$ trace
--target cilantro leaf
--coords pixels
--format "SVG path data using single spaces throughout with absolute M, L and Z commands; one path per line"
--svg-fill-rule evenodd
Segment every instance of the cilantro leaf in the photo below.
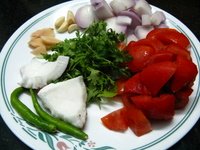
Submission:
M 127 67 L 122 64 L 131 60 L 131 57 L 124 51 L 120 51 L 118 48 L 118 44 L 124 41 L 124 35 L 117 33 L 111 29 L 106 30 L 106 23 L 102 21 L 98 22 L 94 22 L 91 26 L 81 33 L 81 32 L 77 31 L 76 38 L 66 39 L 52 48 L 53 54 L 46 54 L 42 56 L 49 61 L 53 61 L 57 59 L 58 56 L 63 55 L 70 57 L 69 64 L 66 70 L 60 78 L 55 82 L 57 82 L 72 78 L 82 75 L 87 88 L 88 98 L 88 103 L 95 102 L 99 103 L 103 97 L 111 97 L 116 95 L 116 88 L 115 81 L 123 77 L 130 77 L 130 72 Z

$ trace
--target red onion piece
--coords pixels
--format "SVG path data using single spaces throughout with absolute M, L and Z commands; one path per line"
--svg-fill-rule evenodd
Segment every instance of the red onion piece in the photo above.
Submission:
M 157 26 L 154 27 L 156 28 L 170 28 L 166 25 L 168 24 L 162 23 Z
M 77 10 L 77 11 L 75 15 L 75 20 L 78 26 L 82 28 L 86 28 L 96 20 L 97 20 L 95 16 L 91 5 L 85 5 L 81 7 Z
M 90 0 L 92 6 L 95 14 L 98 19 L 103 20 L 114 16 L 113 12 L 111 8 L 108 3 L 104 0 Z
M 149 32 L 153 30 L 155 28 L 152 26 L 137 26 L 135 29 L 135 34 L 138 39 L 142 39 L 146 38 L 146 36 Z
M 162 23 L 162 22 L 166 20 L 166 18 L 163 12 L 159 11 L 156 11 L 156 12 L 152 14 L 151 19 L 151 21 L 152 25 L 157 26 Z
M 141 16 L 142 20 L 142 24 L 143 26 L 147 26 L 151 25 L 151 16 L 147 14 L 144 14 Z
M 147 14 L 151 15 L 152 14 L 151 7 L 147 1 L 145 0 L 138 0 L 134 2 L 136 2 L 136 3 L 133 9 L 137 14 L 141 16 L 143 14 Z
M 125 35 L 127 28 L 127 26 L 118 24 L 117 21 L 117 17 L 111 17 L 113 18 L 109 18 L 104 21 L 107 23 L 107 29 L 111 28 L 112 29 L 116 32 L 119 33 L 124 33 Z
M 132 21 L 132 19 L 130 17 L 126 16 L 117 16 L 116 21 L 117 24 L 127 26 L 131 25 Z
M 138 38 L 133 34 L 129 34 L 127 37 L 126 41 L 127 45 L 130 41 L 138 41 Z
M 141 25 L 141 20 L 139 16 L 134 12 L 132 11 L 127 11 L 129 10 L 125 11 L 121 11 L 118 15 L 121 16 L 127 16 L 131 18 L 132 20 L 132 21 L 131 25 L 130 25 L 133 30 L 136 26 Z
M 115 14 L 117 15 L 119 12 L 130 9 L 131 8 L 135 5 L 135 1 L 133 0 L 122 0 L 124 1 L 120 0 L 113 0 L 110 2 L 110 6 Z

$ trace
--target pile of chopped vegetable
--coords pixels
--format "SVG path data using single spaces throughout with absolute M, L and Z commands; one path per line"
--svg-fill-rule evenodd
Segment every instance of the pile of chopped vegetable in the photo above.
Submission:
M 82 109 L 82 103 L 79 105 L 83 111 L 78 112 L 79 118 L 83 113 L 86 114 L 86 107 L 85 103 L 87 94 L 87 104 L 94 103 L 100 104 L 104 97 L 111 98 L 115 96 L 120 96 L 123 106 L 101 118 L 102 122 L 108 129 L 122 132 L 130 128 L 138 137 L 152 131 L 151 120 L 172 120 L 176 109 L 181 109 L 185 107 L 189 101 L 189 97 L 193 91 L 192 86 L 198 73 L 197 67 L 192 60 L 189 49 L 190 43 L 186 36 L 174 29 L 166 28 L 164 12 L 157 11 L 152 13 L 150 5 L 144 0 L 136 1 L 129 1 L 125 0 L 123 3 L 119 0 L 112 0 L 110 5 L 104 0 L 97 1 L 91 0 L 91 5 L 84 6 L 78 9 L 75 18 L 78 26 L 85 30 L 76 32 L 76 37 L 71 39 L 66 39 L 52 47 L 51 53 L 42 54 L 45 61 L 41 62 L 36 59 L 27 67 L 21 69 L 22 78 L 21 87 L 13 91 L 11 95 L 11 104 L 26 121 L 45 131 L 52 133 L 58 130 L 84 140 L 89 137 L 80 129 L 85 122 L 85 114 L 81 127 L 73 124 L 60 121 L 58 116 L 54 118 L 41 109 L 37 101 L 35 93 L 31 89 L 40 89 L 52 82 L 51 88 L 47 87 L 48 91 L 43 95 L 48 103 L 47 93 L 53 89 L 58 93 L 48 96 L 55 100 L 56 96 L 63 100 L 54 102 L 51 108 L 54 110 L 60 110 L 60 107 L 54 108 L 56 104 L 59 104 L 67 99 L 71 102 L 78 97 L 70 99 L 65 91 L 71 89 L 75 82 L 58 87 L 58 83 L 65 82 L 77 77 L 81 79 L 80 88 L 85 94 L 80 94 L 80 99 L 84 104 L 84 109 Z M 29 88 L 35 109 L 39 116 L 36 115 L 24 105 L 20 102 L 18 98 L 21 93 L 25 91 L 22 87 Z M 87 20 L 83 19 L 82 15 L 86 15 Z M 77 92 L 77 85 L 75 85 L 74 91 Z M 38 95 L 41 100 L 41 90 Z M 62 103 L 65 110 L 66 103 Z M 54 89 L 63 89 L 60 92 Z M 72 92 L 67 92 L 73 95 L 76 95 Z M 56 75 L 51 76 L 53 71 Z M 81 86 L 84 80 L 84 87 Z M 61 114 L 69 114 L 65 112 Z M 26 113 L 30 114 L 27 117 Z
M 141 136 L 152 131 L 151 121 L 156 120 L 160 121 L 173 119 L 176 110 L 185 108 L 189 101 L 189 97 L 193 91 L 192 86 L 198 73 L 197 65 L 192 60 L 189 49 L 190 43 L 187 37 L 183 34 L 174 29 L 166 28 L 162 28 L 158 29 L 155 29 L 148 33 L 145 38 L 136 42 L 132 41 L 127 45 L 125 49 L 134 59 L 128 63 L 128 66 L 134 75 L 127 80 L 119 81 L 118 84 L 118 93 L 121 97 L 124 106 L 120 109 L 116 110 L 101 118 L 104 125 L 108 128 L 115 131 L 126 131 L 128 127 L 138 136 Z
M 115 81 L 123 77 L 130 77 L 130 72 L 127 67 L 121 64 L 128 62 L 132 59 L 125 51 L 121 51 L 118 47 L 119 43 L 123 42 L 125 38 L 123 34 L 119 34 L 111 29 L 106 29 L 106 22 L 97 22 L 94 23 L 82 33 L 78 32 L 76 34 L 77 38 L 68 39 L 58 44 L 53 48 L 52 47 L 53 54 L 47 54 L 43 57 L 49 61 L 53 61 L 56 60 L 58 56 L 62 55 L 70 57 L 69 65 L 66 70 L 60 78 L 54 82 L 57 82 L 76 77 L 82 75 L 85 83 L 87 87 L 88 98 L 88 102 L 100 102 L 102 97 L 112 97 L 116 95 L 117 91 Z

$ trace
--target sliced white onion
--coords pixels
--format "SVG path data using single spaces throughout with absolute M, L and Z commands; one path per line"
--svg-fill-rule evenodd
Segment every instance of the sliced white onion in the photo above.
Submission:
M 153 30 L 155 28 L 152 26 L 138 26 L 134 29 L 136 30 L 134 31 L 136 36 L 138 39 L 142 39 L 146 38 L 146 36 L 149 32 Z
M 91 4 L 93 8 L 93 10 L 97 18 L 101 20 L 101 19 L 103 20 L 114 16 L 113 12 L 111 8 L 108 3 L 104 0 L 90 0 Z
M 134 9 L 135 12 L 140 15 L 140 16 L 144 14 L 148 14 L 151 15 L 152 14 L 151 7 L 147 1 L 145 0 L 138 0 L 134 2 L 136 2 L 136 3 L 133 9 Z
M 112 29 L 116 32 L 119 33 L 124 33 L 125 35 L 127 28 L 127 26 L 121 25 L 117 23 L 117 17 L 111 17 L 113 18 L 109 18 L 104 21 L 107 23 L 107 29 L 111 28 Z
M 88 25 L 91 25 L 96 19 L 97 21 L 97 19 L 93 11 L 93 9 L 91 5 L 85 5 L 81 7 L 77 10 L 77 11 L 75 15 L 75 20 L 78 26 L 82 28 L 86 28 L 90 26 Z
M 147 26 L 151 25 L 151 16 L 148 14 L 144 14 L 141 16 L 142 20 L 142 24 L 143 26 Z
M 136 26 L 141 25 L 141 19 L 140 18 L 135 12 L 127 10 L 128 11 L 122 11 L 117 15 L 122 16 L 127 16 L 131 18 L 132 20 L 131 27 L 133 30 Z
M 124 1 L 120 0 L 112 0 L 110 3 L 110 5 L 113 11 L 116 15 L 120 12 L 125 10 L 129 10 L 128 9 L 133 7 L 135 5 L 135 1 L 133 0 L 122 0 Z
M 155 26 L 157 26 L 162 23 L 162 22 L 166 20 L 166 18 L 163 12 L 159 11 L 156 11 L 156 12 L 152 14 L 151 19 L 151 24 Z

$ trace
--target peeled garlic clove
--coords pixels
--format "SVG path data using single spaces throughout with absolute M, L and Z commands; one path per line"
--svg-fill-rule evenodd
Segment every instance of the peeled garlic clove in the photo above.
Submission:
M 44 29 L 40 29 L 34 32 L 33 32 L 31 36 L 34 37 L 38 37 L 39 38 L 41 36 L 55 36 L 53 28 L 42 28 Z
M 46 54 L 47 52 L 47 50 L 45 46 L 43 45 L 42 45 L 38 47 L 33 49 L 31 52 L 32 54 L 38 56 L 42 54 Z
M 71 24 L 68 28 L 68 32 L 71 33 L 74 31 L 78 30 L 79 28 L 80 27 L 76 24 Z
M 75 24 L 75 17 L 72 11 L 69 10 L 67 14 L 67 19 L 68 25 Z
M 63 16 L 59 17 L 55 22 L 55 24 L 54 24 L 56 29 L 57 29 L 64 23 L 65 19 L 65 17 Z
M 67 31 L 68 29 L 69 24 L 68 23 L 66 20 L 57 30 L 57 32 L 62 33 Z
M 31 48 L 35 48 L 39 47 L 43 45 L 42 39 L 40 38 L 35 38 L 31 39 L 28 43 L 28 44 Z
M 61 40 L 54 38 L 56 37 L 46 36 L 41 36 L 41 38 L 42 42 L 46 45 L 54 45 L 60 42 L 61 42 Z

